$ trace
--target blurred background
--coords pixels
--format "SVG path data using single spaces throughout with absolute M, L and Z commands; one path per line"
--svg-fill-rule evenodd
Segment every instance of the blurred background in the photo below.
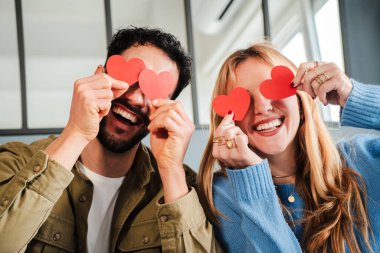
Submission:
M 178 99 L 182 101 L 188 114 L 192 117 L 197 129 L 190 144 L 185 161 L 196 170 L 208 135 L 209 114 L 212 88 L 222 62 L 232 51 L 266 39 L 272 42 L 276 47 L 297 64 L 309 60 L 316 60 L 337 63 L 350 77 L 365 83 L 380 84 L 380 52 L 378 48 L 380 20 L 380 1 L 374 0 L 190 0 L 0 0 L 0 144 L 10 141 L 30 142 L 50 134 L 59 134 L 67 122 L 70 108 L 73 84 L 77 79 L 91 75 L 99 64 L 104 64 L 107 46 L 113 33 L 120 29 L 131 25 L 138 26 L 158 27 L 175 35 L 194 59 L 192 84 L 188 86 Z M 378 131 L 339 127 L 339 106 L 320 106 L 320 112 L 337 142 L 360 132 L 379 134 Z M 143 141 L 149 145 L 148 137 Z

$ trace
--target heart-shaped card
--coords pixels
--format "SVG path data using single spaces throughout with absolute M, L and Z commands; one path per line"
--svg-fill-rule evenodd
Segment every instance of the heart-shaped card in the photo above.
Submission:
M 213 101 L 212 106 L 216 114 L 221 115 L 219 116 L 224 117 L 231 110 L 234 114 L 234 120 L 239 121 L 243 119 L 245 115 L 249 108 L 250 102 L 250 95 L 246 89 L 239 87 L 235 87 L 237 88 L 232 89 L 229 95 L 221 95 L 216 97 Z
M 123 81 L 131 85 L 135 84 L 138 81 L 140 72 L 145 68 L 145 64 L 144 63 L 141 59 L 137 58 L 133 58 L 127 61 L 121 56 L 119 55 L 112 55 L 108 60 L 106 65 L 107 71 L 108 74 L 115 79 Z
M 164 99 L 168 98 L 170 94 L 174 91 L 175 85 L 175 81 L 171 74 L 167 71 L 164 71 L 156 75 L 156 73 L 148 69 L 144 69 L 139 76 L 139 84 L 140 88 L 145 95 L 151 100 L 160 98 Z
M 264 81 L 260 84 L 260 91 L 264 97 L 275 100 L 284 98 L 289 97 L 296 94 L 296 88 L 291 87 L 291 83 L 294 78 L 294 74 L 288 67 L 279 65 L 272 69 L 271 74 L 272 79 L 268 79 Z

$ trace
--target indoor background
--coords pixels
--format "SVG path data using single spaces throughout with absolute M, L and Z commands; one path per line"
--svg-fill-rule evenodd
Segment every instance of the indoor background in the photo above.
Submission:
M 207 0 L 0 0 L 0 144 L 10 141 L 30 142 L 50 134 L 59 134 L 67 122 L 70 108 L 73 84 L 77 79 L 91 75 L 99 64 L 104 64 L 107 45 L 113 33 L 120 29 L 131 25 L 138 26 L 159 27 L 175 35 L 194 59 L 192 82 L 177 99 L 182 101 L 188 114 L 192 117 L 197 129 L 192 138 L 185 162 L 196 170 L 208 136 L 209 113 L 212 89 L 221 64 L 232 51 L 266 39 L 271 41 L 276 47 L 297 64 L 309 60 L 335 62 L 353 78 L 366 83 L 380 84 L 379 60 L 380 52 L 378 48 L 380 20 L 380 1 L 372 0 Z M 350 137 L 355 133 L 362 133 L 380 134 L 376 131 L 342 127 L 339 126 L 339 107 L 320 105 L 320 112 L 330 129 L 336 141 Z M 145 138 L 144 142 L 149 145 L 149 139 Z

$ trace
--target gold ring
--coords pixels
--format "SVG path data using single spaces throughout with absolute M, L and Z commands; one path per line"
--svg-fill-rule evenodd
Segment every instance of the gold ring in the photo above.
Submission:
M 321 85 L 325 82 L 321 79 L 320 75 L 315 78 L 316 82 L 320 85 Z
M 213 140 L 213 143 L 218 143 L 218 147 L 219 146 L 227 144 L 225 142 L 225 137 L 223 136 L 217 136 L 219 137 L 215 137 Z
M 329 80 L 328 76 L 324 73 L 323 73 L 319 75 L 314 79 L 318 82 L 319 85 L 321 85 L 328 80 Z
M 228 149 L 233 149 L 235 145 L 234 144 L 234 140 L 233 139 L 231 140 L 226 140 L 226 145 Z
M 327 82 L 325 81 L 329 80 L 329 78 L 327 74 L 323 73 L 319 76 L 323 76 L 324 78 L 323 82 Z

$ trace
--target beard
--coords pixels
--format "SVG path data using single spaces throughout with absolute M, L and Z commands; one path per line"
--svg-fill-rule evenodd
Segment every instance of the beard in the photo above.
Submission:
M 147 125 L 149 124 L 149 119 L 148 114 L 144 113 L 138 108 L 131 105 L 124 99 L 120 97 L 113 101 L 113 103 L 118 103 L 129 109 L 131 111 L 140 116 L 142 122 L 138 132 L 127 140 L 118 138 L 118 135 L 122 135 L 125 130 L 120 129 L 116 129 L 116 133 L 109 132 L 106 127 L 108 116 L 106 116 L 101 120 L 97 137 L 101 144 L 108 150 L 114 153 L 123 153 L 131 149 L 143 139 L 149 132 L 147 129 Z M 112 113 L 112 111 L 109 112 Z
M 142 140 L 149 132 L 146 128 L 147 127 L 141 127 L 141 129 L 143 129 L 138 132 L 128 140 L 122 140 L 111 133 L 107 132 L 105 125 L 106 126 L 107 117 L 104 117 L 101 121 L 100 123 L 99 130 L 97 137 L 101 144 L 108 150 L 114 153 L 123 153 L 131 149 L 132 148 Z

